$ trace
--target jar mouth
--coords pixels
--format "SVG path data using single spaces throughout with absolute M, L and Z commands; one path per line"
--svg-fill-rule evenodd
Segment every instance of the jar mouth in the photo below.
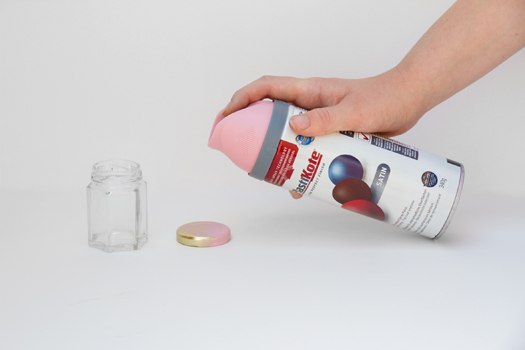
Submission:
M 142 179 L 142 175 L 140 166 L 137 162 L 126 160 L 115 159 L 113 160 L 106 160 L 95 163 L 92 168 L 92 180 L 99 182 L 117 181 L 124 182 L 134 181 Z

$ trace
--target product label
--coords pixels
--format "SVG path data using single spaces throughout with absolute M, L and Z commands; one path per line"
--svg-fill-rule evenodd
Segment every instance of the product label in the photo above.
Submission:
M 310 196 L 341 207 L 432 238 L 438 234 L 445 224 L 455 200 L 460 181 L 461 167 L 456 163 L 393 140 L 376 135 L 348 131 L 315 137 L 306 137 L 295 134 L 286 124 L 277 152 L 266 176 L 265 181 L 298 193 Z M 288 117 L 307 112 L 294 106 L 289 106 Z
M 393 140 L 380 136 L 372 134 L 362 133 L 357 133 L 350 131 L 342 131 L 341 134 L 354 138 L 368 142 L 373 145 L 413 159 L 418 159 L 419 153 L 417 149 L 397 141 Z
M 294 170 L 293 167 L 298 151 L 298 146 L 296 145 L 282 140 L 279 145 L 276 155 L 273 160 L 269 170 L 264 180 L 265 181 L 278 186 L 283 186 L 284 183 L 291 178 Z

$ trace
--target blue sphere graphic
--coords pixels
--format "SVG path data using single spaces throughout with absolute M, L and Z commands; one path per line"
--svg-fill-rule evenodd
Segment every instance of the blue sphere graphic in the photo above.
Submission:
M 341 181 L 348 178 L 353 178 L 362 179 L 363 175 L 363 167 L 358 159 L 350 155 L 340 155 L 333 160 L 330 165 L 328 170 L 328 174 L 331 181 L 336 185 Z

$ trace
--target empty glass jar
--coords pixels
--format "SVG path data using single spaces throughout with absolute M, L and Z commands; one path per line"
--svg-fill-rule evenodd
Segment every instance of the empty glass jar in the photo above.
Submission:
M 139 163 L 125 160 L 107 160 L 95 164 L 92 169 L 91 182 L 87 187 L 88 213 L 88 238 L 89 246 L 109 252 L 136 250 L 141 248 L 147 241 L 147 184 L 143 179 Z

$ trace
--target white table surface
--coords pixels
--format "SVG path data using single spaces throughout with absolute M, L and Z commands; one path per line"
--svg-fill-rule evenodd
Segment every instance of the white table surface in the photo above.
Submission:
M 525 227 L 523 198 L 509 198 L 465 192 L 447 234 L 433 241 L 339 209 L 309 198 L 295 201 L 282 190 L 268 186 L 268 191 L 149 193 L 149 241 L 140 251 L 107 254 L 87 246 L 85 193 L 9 192 L 1 192 L 0 299 L 0 349 L 391 349 L 525 349 Z M 189 248 L 176 242 L 175 231 L 181 224 L 200 220 L 212 220 L 227 224 L 232 229 L 232 240 L 226 245 L 213 248 Z

